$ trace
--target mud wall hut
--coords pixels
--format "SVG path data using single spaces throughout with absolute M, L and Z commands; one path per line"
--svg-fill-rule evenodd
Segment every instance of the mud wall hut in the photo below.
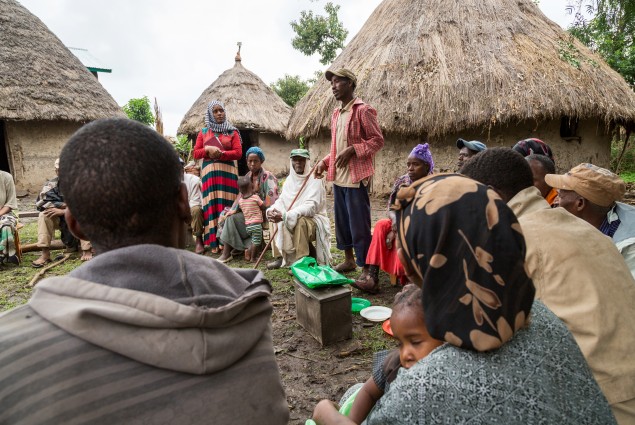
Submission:
M 373 184 L 374 192 L 388 193 L 395 178 L 405 172 L 405 159 L 412 146 L 425 140 L 430 142 L 438 171 L 454 170 L 458 151 L 455 146 L 457 138 L 481 140 L 489 146 L 511 146 L 520 139 L 534 137 L 544 140 L 553 148 L 558 168 L 564 170 L 583 161 L 609 166 L 611 131 L 616 123 L 632 126 L 635 121 L 635 95 L 624 79 L 597 56 L 547 18 L 531 0 L 466 0 L 449 2 L 442 0 L 385 0 L 379 5 L 359 32 L 336 59 L 330 68 L 347 67 L 358 75 L 357 95 L 377 109 L 379 122 L 386 140 L 385 148 L 376 156 L 376 178 Z M 332 110 L 338 106 L 332 95 L 328 81 L 322 78 L 296 106 L 289 123 L 288 138 L 308 137 L 310 149 L 316 155 L 326 155 L 330 141 L 329 127 Z
M 0 169 L 10 172 L 14 177 L 18 190 L 27 190 L 33 193 L 39 192 L 44 181 L 54 175 L 54 162 L 70 135 L 85 123 L 100 118 L 116 116 L 126 117 L 114 100 L 86 68 L 39 19 L 14 0 L 0 0 Z
M 258 146 L 265 152 L 266 158 L 265 168 L 269 171 L 279 175 L 288 172 L 289 166 L 289 152 L 295 145 L 287 142 L 285 134 L 291 112 L 291 108 L 266 84 L 255 74 L 244 67 L 239 53 L 236 57 L 234 66 L 221 74 L 201 95 L 185 115 L 177 131 L 180 134 L 187 134 L 191 141 L 195 141 L 199 132 L 204 126 L 204 115 L 207 109 L 207 105 L 213 100 L 219 100 L 223 102 L 227 111 L 227 119 L 239 130 L 243 143 L 243 153 L 251 146 Z M 242 176 L 247 172 L 246 163 L 244 157 L 238 162 L 239 172 Z

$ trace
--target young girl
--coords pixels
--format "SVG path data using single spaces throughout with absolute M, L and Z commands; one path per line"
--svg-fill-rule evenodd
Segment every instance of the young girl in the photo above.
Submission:
M 375 404 L 388 388 L 389 383 L 394 380 L 400 367 L 408 369 L 436 348 L 443 344 L 443 341 L 434 339 L 429 335 L 424 320 L 421 289 L 413 284 L 405 285 L 401 292 L 396 295 L 390 322 L 394 337 L 399 340 L 399 350 L 386 350 L 375 354 L 373 364 L 373 375 L 364 384 L 356 396 L 348 418 L 358 424 L 364 420 Z
M 251 246 L 245 252 L 245 260 L 255 262 L 257 258 L 258 250 L 262 242 L 262 236 L 263 232 L 262 227 L 263 217 L 262 213 L 265 209 L 265 204 L 253 190 L 253 184 L 249 178 L 244 176 L 239 178 L 238 183 L 241 196 L 238 202 L 238 209 L 230 211 L 226 214 L 226 217 L 242 211 L 244 216 L 247 233 L 251 236 Z M 227 255 L 227 261 L 221 260 L 223 262 L 227 262 L 232 259 L 231 255 Z

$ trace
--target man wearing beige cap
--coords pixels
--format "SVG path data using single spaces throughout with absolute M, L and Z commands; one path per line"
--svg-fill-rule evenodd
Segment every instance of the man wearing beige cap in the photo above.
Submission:
M 626 190 L 626 185 L 620 177 L 608 170 L 588 163 L 582 163 L 563 175 L 547 174 L 544 179 L 549 186 L 558 189 L 559 199 L 559 205 L 575 216 L 583 219 L 600 230 L 604 234 L 612 238 L 618 249 L 624 258 L 633 276 L 635 277 L 635 207 L 617 201 L 621 200 Z
M 345 251 L 345 260 L 334 268 L 340 272 L 354 271 L 357 265 L 363 268 L 362 277 L 367 275 L 366 257 L 371 241 L 371 221 L 368 188 L 369 181 L 374 173 L 373 162 L 374 155 L 384 146 L 384 139 L 379 126 L 375 109 L 353 95 L 358 81 L 353 72 L 344 68 L 326 71 L 325 76 L 331 83 L 333 95 L 342 105 L 333 112 L 331 123 L 331 134 L 332 138 L 330 152 L 316 165 L 315 178 L 322 178 L 326 170 L 327 180 L 333 182 L 334 212 L 337 248 Z

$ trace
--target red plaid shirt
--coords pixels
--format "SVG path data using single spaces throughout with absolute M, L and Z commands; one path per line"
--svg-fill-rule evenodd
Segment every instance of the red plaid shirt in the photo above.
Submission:
M 355 154 L 350 160 L 348 166 L 350 170 L 352 182 L 357 183 L 374 174 L 373 161 L 374 155 L 384 146 L 384 139 L 377 120 L 377 111 L 369 105 L 365 104 L 361 99 L 356 98 L 354 102 L 345 128 L 348 146 L 354 146 Z M 335 162 L 336 154 L 336 143 L 337 123 L 340 113 L 340 108 L 336 108 L 332 116 L 331 125 L 331 132 L 332 138 L 330 152 L 327 156 L 323 158 L 324 163 L 328 170 L 326 177 L 328 181 L 335 181 L 335 167 L 330 167 L 330 164 Z

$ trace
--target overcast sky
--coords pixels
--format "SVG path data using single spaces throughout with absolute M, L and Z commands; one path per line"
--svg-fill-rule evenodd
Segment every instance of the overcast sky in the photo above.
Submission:
M 148 96 L 153 103 L 156 96 L 163 115 L 165 135 L 174 135 L 182 118 L 202 92 L 225 70 L 233 66 L 237 43 L 242 42 L 242 64 L 268 84 L 287 74 L 310 78 L 316 70 L 325 70 L 317 56 L 307 57 L 292 48 L 291 41 L 294 35 L 289 23 L 299 18 L 300 11 L 310 9 L 322 14 L 326 0 L 133 0 L 110 0 L 105 2 L 93 0 L 18 0 L 68 46 L 86 48 L 105 65 L 113 70 L 111 74 L 100 73 L 99 80 L 121 106 L 131 98 Z M 341 4 L 340 18 L 349 32 L 348 42 L 358 31 L 381 0 L 335 0 L 335 4 Z M 567 0 L 541 0 L 540 7 L 547 16 L 564 27 L 572 20 L 565 10 Z

